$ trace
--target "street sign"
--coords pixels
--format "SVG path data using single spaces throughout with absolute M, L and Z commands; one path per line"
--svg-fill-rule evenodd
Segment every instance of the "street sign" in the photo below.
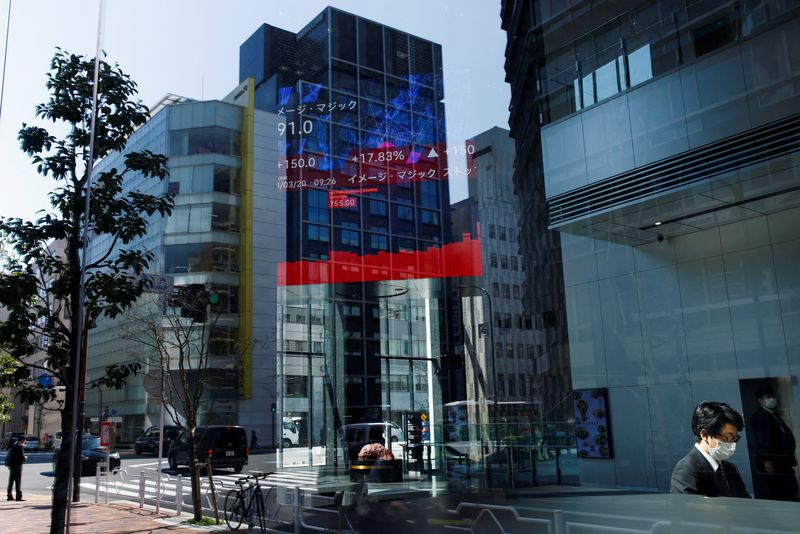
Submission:
M 100 443 L 101 447 L 110 447 L 111 441 L 111 433 L 112 421 L 101 421 L 100 439 Z
M 140 277 L 146 282 L 145 287 L 145 292 L 154 293 L 171 293 L 173 290 L 173 284 L 174 280 L 173 277 L 166 275 L 158 275 L 144 274 Z
M 111 423 L 122 423 L 123 419 L 122 416 L 111 416 L 107 418 L 107 421 Z

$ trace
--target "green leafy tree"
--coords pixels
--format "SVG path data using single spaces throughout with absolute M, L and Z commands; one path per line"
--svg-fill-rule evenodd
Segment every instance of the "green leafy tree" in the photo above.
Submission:
M 0 279 L 0 303 L 9 313 L 0 327 L 0 337 L 6 350 L 19 365 L 3 375 L 6 381 L 18 385 L 18 399 L 29 402 L 52 399 L 55 391 L 39 385 L 33 376 L 42 372 L 51 373 L 65 389 L 65 401 L 62 413 L 62 451 L 56 465 L 50 533 L 63 533 L 68 491 L 68 453 L 73 439 L 80 439 L 82 420 L 74 421 L 71 408 L 75 395 L 82 396 L 82 378 L 77 385 L 73 377 L 77 366 L 81 377 L 85 375 L 85 353 L 79 345 L 79 307 L 84 306 L 86 328 L 100 317 L 115 318 L 132 305 L 145 289 L 144 273 L 153 259 L 152 253 L 134 247 L 135 239 L 145 235 L 150 215 L 169 216 L 173 205 L 171 195 L 155 196 L 122 187 L 128 177 L 138 174 L 144 181 L 164 179 L 168 173 L 166 156 L 147 151 L 126 153 L 123 167 L 95 173 L 91 180 L 90 239 L 108 244 L 85 264 L 85 298 L 81 303 L 80 290 L 82 251 L 85 241 L 83 222 L 88 171 L 98 160 L 116 151 L 122 152 L 130 135 L 150 117 L 148 108 L 135 99 L 137 84 L 117 66 L 100 61 L 93 153 L 90 148 L 95 60 L 56 49 L 47 78 L 48 101 L 37 106 L 34 114 L 41 120 L 53 123 L 53 131 L 64 132 L 59 138 L 40 126 L 23 124 L 18 136 L 23 151 L 29 155 L 39 174 L 54 180 L 49 209 L 33 222 L 15 218 L 0 218 L 0 237 L 7 240 L 14 253 Z M 103 386 L 121 388 L 126 377 L 139 370 L 140 364 L 132 363 L 107 367 Z M 64 254 L 54 254 L 48 244 L 63 240 Z M 30 356 L 41 351 L 47 355 L 41 364 L 30 364 Z M 89 330 L 82 331 L 84 341 Z

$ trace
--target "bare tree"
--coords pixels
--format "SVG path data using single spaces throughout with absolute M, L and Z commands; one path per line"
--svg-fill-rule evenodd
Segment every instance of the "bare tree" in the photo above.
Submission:
M 210 335 L 220 315 L 214 310 L 220 296 L 209 291 L 203 285 L 192 285 L 176 289 L 172 294 L 161 296 L 158 301 L 158 310 L 151 306 L 142 307 L 126 321 L 125 332 L 123 338 L 136 341 L 146 351 L 139 356 L 160 377 L 165 409 L 173 423 L 183 430 L 188 440 L 192 500 L 194 519 L 198 521 L 202 519 L 200 472 L 202 466 L 197 463 L 197 445 L 202 436 L 197 434 L 200 423 L 201 408 L 208 390 L 220 386 L 220 381 L 227 379 L 218 370 L 210 366 L 211 353 L 209 349 Z

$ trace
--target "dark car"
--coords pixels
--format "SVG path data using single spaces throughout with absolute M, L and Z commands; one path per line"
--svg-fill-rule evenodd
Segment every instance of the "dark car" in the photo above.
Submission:
M 106 456 L 106 450 L 102 449 L 100 445 L 100 437 L 92 435 L 84 435 L 82 442 L 82 451 L 81 474 L 83 476 L 95 475 L 98 462 L 105 462 Z M 119 453 L 112 451 L 109 456 L 111 472 L 120 467 L 121 461 Z M 61 452 L 58 448 L 53 456 L 53 471 L 56 471 L 56 463 L 57 455 Z M 106 467 L 101 467 L 101 471 L 105 471 Z
M 10 432 L 5 435 L 2 440 L 2 449 L 9 449 L 20 439 L 18 438 L 25 434 L 22 432 Z
M 136 439 L 134 448 L 137 455 L 147 453 L 158 454 L 159 439 L 160 435 L 158 426 L 152 426 L 145 431 L 143 435 Z M 181 431 L 180 427 L 179 426 L 164 426 L 164 437 L 163 450 L 166 454 L 173 441 L 177 438 Z
M 240 473 L 248 461 L 249 450 L 247 444 L 247 436 L 244 428 L 239 426 L 211 426 L 196 428 L 194 436 L 196 447 L 196 462 L 201 463 L 210 462 L 213 468 L 233 468 L 236 473 Z M 182 465 L 189 466 L 189 440 L 186 433 L 182 432 L 172 444 L 168 454 L 168 461 L 170 468 L 175 469 Z

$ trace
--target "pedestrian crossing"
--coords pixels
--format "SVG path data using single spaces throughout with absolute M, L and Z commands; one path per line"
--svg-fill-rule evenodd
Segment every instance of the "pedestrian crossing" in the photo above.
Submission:
M 108 499 L 140 501 L 141 487 L 141 482 L 138 470 L 134 472 L 123 469 L 106 477 L 102 475 L 99 480 L 99 486 L 97 493 L 100 501 L 106 499 L 106 487 Z M 161 480 L 161 506 L 168 509 L 177 510 L 178 494 L 178 487 L 181 486 L 182 502 L 181 507 L 185 509 L 191 505 L 191 478 L 188 472 L 181 475 L 162 473 Z M 213 474 L 213 480 L 217 495 L 218 507 L 222 510 L 225 496 L 228 492 L 236 487 L 236 483 L 239 479 L 252 473 L 245 472 L 241 474 Z M 145 504 L 155 504 L 157 497 L 157 473 L 152 470 L 145 470 L 143 500 Z M 204 508 L 211 510 L 211 486 L 207 475 L 201 475 L 201 501 Z M 96 477 L 85 477 L 81 483 L 87 495 L 94 495 L 96 488 Z
M 105 500 L 107 491 L 108 499 L 140 502 L 141 487 L 140 470 L 130 471 L 122 469 L 106 477 L 103 475 L 99 478 L 98 500 Z M 182 500 L 181 508 L 185 510 L 191 503 L 191 483 L 189 472 L 180 476 L 162 472 L 161 487 L 161 506 L 167 509 L 177 510 L 178 494 L 178 487 L 181 486 Z M 291 488 L 298 487 L 307 491 L 319 491 L 319 472 L 313 471 L 292 470 L 284 473 L 274 473 L 268 476 L 267 480 L 261 482 L 262 486 L 269 486 L 281 488 Z M 221 511 L 224 507 L 224 500 L 228 492 L 236 488 L 236 482 L 242 478 L 256 473 L 246 471 L 240 474 L 213 474 L 213 481 L 217 496 L 217 506 Z M 155 504 L 157 497 L 157 474 L 154 469 L 144 470 L 143 502 L 149 505 Z M 207 475 L 201 475 L 201 502 L 204 509 L 212 511 L 211 486 Z M 85 477 L 81 483 L 86 495 L 95 495 L 96 485 L 96 477 Z

